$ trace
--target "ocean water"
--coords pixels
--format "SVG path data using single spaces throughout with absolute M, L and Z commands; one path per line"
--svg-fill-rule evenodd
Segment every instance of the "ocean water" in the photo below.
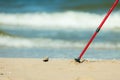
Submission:
M 92 1 L 86 0 L 0 0 L 0 57 L 5 58 L 42 58 L 47 56 L 51 58 L 64 58 L 71 59 L 79 56 L 79 55 L 96 29 L 111 6 L 115 0 L 103 0 L 90 0 Z M 88 59 L 120 59 L 120 9 L 120 5 L 119 3 L 113 12 L 103 26 L 103 27 L 84 55 L 83 58 Z

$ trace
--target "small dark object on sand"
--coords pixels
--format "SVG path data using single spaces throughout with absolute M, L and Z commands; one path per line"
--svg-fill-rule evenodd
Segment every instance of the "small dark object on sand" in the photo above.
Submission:
M 43 57 L 43 62 L 48 62 L 49 61 L 49 57 L 45 57 L 44 59 Z
M 4 73 L 0 73 L 0 75 L 4 75 Z

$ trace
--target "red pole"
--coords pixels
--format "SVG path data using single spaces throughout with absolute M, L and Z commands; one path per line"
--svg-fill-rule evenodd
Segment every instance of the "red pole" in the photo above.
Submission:
M 109 11 L 108 11 L 106 15 L 98 27 L 95 32 L 92 36 L 83 50 L 80 54 L 78 58 L 75 59 L 76 62 L 82 62 L 80 60 L 85 53 L 85 52 L 88 48 L 92 41 L 93 41 L 97 34 L 100 30 L 107 19 L 116 6 L 118 4 L 119 0 L 116 0 L 113 4 Z

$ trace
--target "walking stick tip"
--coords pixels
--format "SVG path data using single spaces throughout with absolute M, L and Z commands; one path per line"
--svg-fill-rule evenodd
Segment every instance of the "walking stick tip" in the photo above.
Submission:
M 75 58 L 75 60 L 74 58 L 75 62 L 82 63 L 87 60 L 83 59 L 82 60 L 79 58 Z
M 81 63 L 80 58 L 75 58 L 74 60 L 79 63 Z

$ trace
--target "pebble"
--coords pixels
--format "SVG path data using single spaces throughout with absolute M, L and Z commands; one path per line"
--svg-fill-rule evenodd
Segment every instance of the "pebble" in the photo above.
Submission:
M 44 57 L 43 60 L 43 62 L 48 62 L 49 61 L 49 57 Z

